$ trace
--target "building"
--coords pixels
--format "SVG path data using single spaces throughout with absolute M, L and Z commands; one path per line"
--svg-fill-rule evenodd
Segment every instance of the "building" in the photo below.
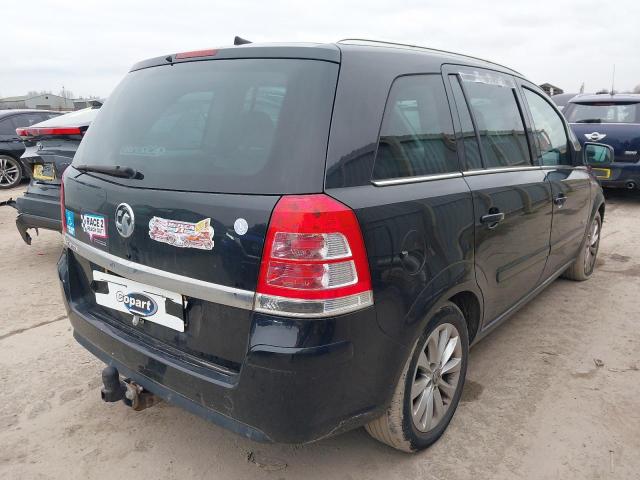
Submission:
M 82 99 L 77 99 L 73 100 L 74 110 L 78 110 L 91 107 L 92 108 L 97 108 L 102 106 L 104 100 L 96 99 L 84 99 L 80 98 Z
M 539 85 L 541 89 L 547 93 L 550 96 L 556 95 L 564 93 L 564 90 L 549 83 L 545 83 L 541 85 Z
M 0 99 L 0 109 L 41 109 L 50 110 L 69 111 L 74 110 L 74 100 L 53 94 L 40 94 L 35 96 L 30 96 L 26 95 L 20 96 L 8 97 Z

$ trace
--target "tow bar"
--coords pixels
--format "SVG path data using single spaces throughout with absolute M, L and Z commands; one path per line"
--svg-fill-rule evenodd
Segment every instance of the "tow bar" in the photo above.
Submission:
M 125 379 L 121 382 L 118 370 L 112 366 L 107 366 L 102 372 L 103 387 L 101 390 L 101 397 L 104 402 L 116 402 L 121 400 L 136 411 L 140 411 L 159 403 L 161 399 L 134 382 L 130 379 Z

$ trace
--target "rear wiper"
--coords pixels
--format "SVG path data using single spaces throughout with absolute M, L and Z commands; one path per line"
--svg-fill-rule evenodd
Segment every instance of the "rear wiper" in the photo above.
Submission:
M 112 166 L 82 164 L 73 167 L 84 173 L 90 172 L 103 174 L 122 178 L 139 179 L 143 178 L 141 173 L 130 167 L 116 165 Z
M 576 123 L 602 123 L 602 120 L 598 118 L 593 118 L 591 119 L 587 119 L 577 120 Z

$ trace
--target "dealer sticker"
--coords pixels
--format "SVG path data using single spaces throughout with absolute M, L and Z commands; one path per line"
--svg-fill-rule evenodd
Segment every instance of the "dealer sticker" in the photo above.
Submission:
M 71 236 L 75 236 L 75 219 L 73 211 L 69 210 L 70 209 L 65 209 L 65 219 L 66 229 L 67 233 L 71 235 Z
M 81 216 L 81 226 L 83 231 L 88 235 L 91 242 L 106 246 L 108 237 L 107 231 L 106 218 L 102 215 L 91 213 L 83 213 Z
M 177 247 L 182 248 L 192 248 L 206 250 L 212 250 L 214 246 L 213 236 L 215 231 L 211 225 L 211 219 L 207 218 L 195 223 L 166 219 L 154 216 L 149 222 L 149 235 L 151 239 Z

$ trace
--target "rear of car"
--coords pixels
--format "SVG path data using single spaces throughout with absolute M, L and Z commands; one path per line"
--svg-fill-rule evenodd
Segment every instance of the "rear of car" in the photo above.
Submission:
M 66 246 L 58 267 L 75 338 L 90 351 L 146 390 L 251 438 L 294 443 L 309 441 L 360 423 L 383 406 L 392 387 L 390 378 L 375 368 L 401 351 L 377 328 L 364 242 L 354 211 L 323 192 L 327 146 L 341 55 L 334 45 L 285 47 L 239 47 L 162 57 L 138 64 L 115 90 L 86 135 L 64 177 L 62 225 Z
M 640 188 L 640 95 L 629 94 L 611 95 L 601 95 L 578 96 L 570 101 L 563 113 L 569 122 L 573 131 L 581 143 L 590 142 L 597 142 L 609 145 L 614 149 L 614 161 L 603 164 L 594 158 L 592 163 L 593 169 L 603 186 L 633 189 Z
M 83 136 L 99 110 L 89 108 L 66 114 L 28 127 L 16 129 L 16 132 L 24 142 L 25 150 L 20 160 L 32 179 L 24 195 L 16 199 L 15 207 L 18 211 L 16 223 L 20 235 L 27 244 L 31 244 L 31 237 L 27 230 L 40 228 L 60 231 L 61 227 L 59 198 L 61 178 L 65 170 L 71 163 Z

